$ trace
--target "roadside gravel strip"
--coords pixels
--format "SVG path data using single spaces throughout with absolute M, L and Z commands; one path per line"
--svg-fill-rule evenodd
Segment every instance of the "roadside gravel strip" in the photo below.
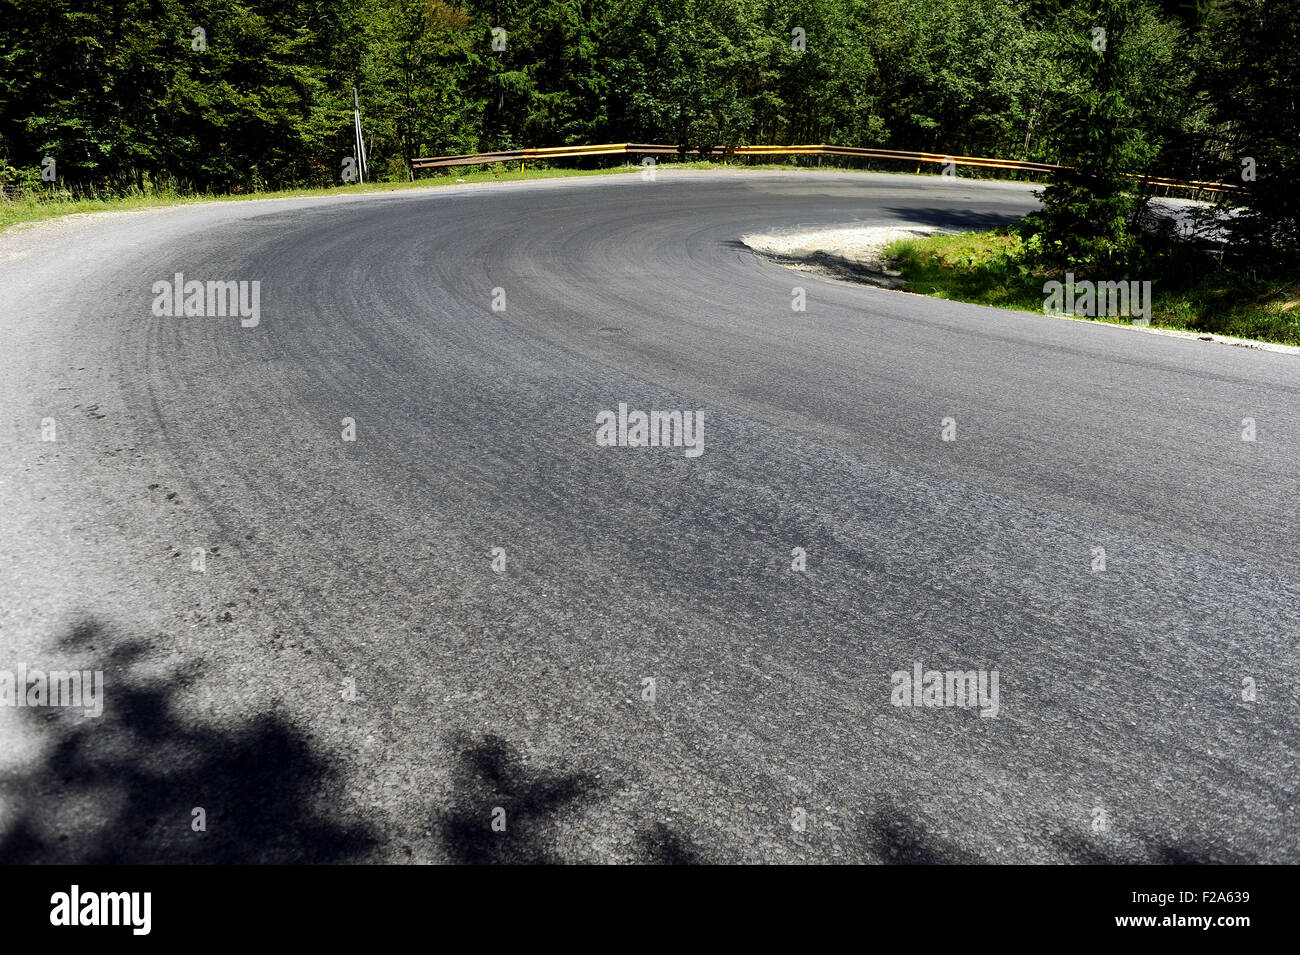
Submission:
M 1296 517 L 1300 366 L 1294 357 L 903 295 L 781 268 L 747 248 L 741 236 L 850 228 L 979 228 L 1009 221 L 1035 207 L 1030 190 L 1009 184 L 847 173 L 660 172 L 652 183 L 637 175 L 453 187 L 424 193 L 220 203 L 53 222 L 0 235 L 3 437 L 0 471 L 0 668 L 103 670 L 105 715 L 0 706 L 0 861 L 1016 861 L 1300 861 L 1297 786 L 1300 563 Z M 597 446 L 596 414 L 620 407 L 703 412 L 705 451 Z M 891 673 L 923 669 L 998 671 L 1000 710 L 892 705 Z M 260 282 L 260 319 L 154 316 L 154 282 L 188 278 Z M 806 289 L 806 312 L 791 310 L 793 286 Z
M 891 242 L 932 234 L 935 228 L 922 226 L 876 226 L 838 229 L 823 229 L 790 233 L 759 233 L 743 236 L 742 241 L 746 246 L 776 262 L 798 270 L 861 282 L 883 288 L 901 288 L 904 284 L 899 273 L 889 268 L 883 252 Z

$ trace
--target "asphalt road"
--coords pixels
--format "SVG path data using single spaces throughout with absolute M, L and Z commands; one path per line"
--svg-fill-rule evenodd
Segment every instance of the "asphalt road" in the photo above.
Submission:
M 0 669 L 77 667 L 104 671 L 104 717 L 51 708 L 0 708 L 0 861 L 1299 861 L 1299 357 L 905 295 L 795 272 L 756 256 L 737 241 L 745 232 L 899 222 L 962 228 L 1007 221 L 1035 206 L 1026 187 L 879 174 L 661 173 L 653 183 L 631 176 L 458 187 L 389 196 L 210 204 L 47 225 L 1 237 Z M 596 415 L 619 407 L 702 412 L 704 449 L 598 447 Z M 186 279 L 260 281 L 260 320 L 152 315 L 153 282 Z M 893 705 L 891 673 L 922 669 L 998 671 L 998 709 Z M 806 312 L 792 311 L 793 287 L 806 289 Z

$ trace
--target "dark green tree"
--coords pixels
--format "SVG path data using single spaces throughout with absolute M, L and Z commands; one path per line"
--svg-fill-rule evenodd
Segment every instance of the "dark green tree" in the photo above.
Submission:
M 1204 58 L 1200 84 L 1223 131 L 1218 174 L 1244 191 L 1230 199 L 1244 203 L 1244 212 L 1232 221 L 1240 260 L 1254 267 L 1291 269 L 1300 266 L 1300 0 L 1235 0 L 1212 6 L 1202 35 Z
M 1168 109 L 1180 32 L 1148 6 L 1128 0 L 1099 0 L 1070 8 L 1061 15 L 1058 52 L 1065 66 L 1065 84 L 1052 103 L 1060 161 L 1069 166 L 1041 193 L 1045 209 L 1029 223 L 1048 260 L 1083 272 L 1128 264 L 1138 249 L 1138 225 L 1147 195 L 1127 174 L 1146 174 L 1160 150 L 1157 119 Z

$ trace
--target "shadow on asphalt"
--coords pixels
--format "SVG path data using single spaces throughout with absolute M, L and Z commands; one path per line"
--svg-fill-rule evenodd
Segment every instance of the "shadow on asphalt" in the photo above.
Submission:
M 610 789 L 590 773 L 532 770 L 525 765 L 517 750 L 500 736 L 490 735 L 477 739 L 462 735 L 453 738 L 451 749 L 454 755 L 452 806 L 437 818 L 437 827 L 454 862 L 466 864 L 503 863 L 530 864 L 553 864 L 561 861 L 545 843 L 540 835 L 586 802 L 603 797 Z
M 89 719 L 76 710 L 48 707 L 22 708 L 17 715 L 43 744 L 39 762 L 19 774 L 0 777 L 0 805 L 5 809 L 0 845 L 0 864 L 317 864 L 357 862 L 379 847 L 380 837 L 370 828 L 330 810 L 328 792 L 337 792 L 339 780 L 328 759 L 306 737 L 279 717 L 268 715 L 244 721 L 233 732 L 214 729 L 178 709 L 176 695 L 190 682 L 179 674 L 144 676 L 147 649 L 137 642 L 106 649 L 114 640 L 99 622 L 81 622 L 57 643 L 57 650 L 90 660 L 80 668 L 103 671 L 106 703 L 102 717 Z M 450 861 L 461 863 L 548 863 L 560 861 L 547 836 L 585 803 L 606 796 L 616 784 L 603 784 L 592 773 L 530 770 L 515 748 L 499 736 L 455 737 L 451 742 L 453 792 L 450 807 L 437 816 L 436 832 Z M 699 860 L 693 849 L 663 826 L 640 837 L 639 856 L 650 862 L 682 863 Z M 492 809 L 505 809 L 507 826 L 503 833 L 491 829 Z M 195 807 L 206 813 L 204 832 L 192 829 Z
M 452 746 L 456 761 L 453 777 L 454 796 L 451 810 L 439 817 L 438 827 L 455 863 L 542 864 L 562 862 L 545 843 L 542 834 L 568 822 L 584 804 L 605 797 L 623 785 L 617 782 L 605 783 L 586 771 L 573 773 L 529 769 L 516 749 L 499 736 L 489 735 L 481 738 L 457 737 Z M 635 838 L 635 860 L 642 863 L 673 865 L 697 864 L 705 861 L 698 850 L 683 836 L 661 822 L 642 830 Z M 488 820 L 497 809 L 504 811 L 505 830 L 493 831 Z
M 0 864 L 247 864 L 344 863 L 363 859 L 381 844 L 371 828 L 331 810 L 325 792 L 339 790 L 336 772 L 306 737 L 275 715 L 243 721 L 234 732 L 215 730 L 177 712 L 174 698 L 185 679 L 141 675 L 145 649 L 137 643 L 101 650 L 110 641 L 97 622 L 76 626 L 59 644 L 60 651 L 89 655 L 95 662 L 84 668 L 104 670 L 109 705 L 98 720 L 57 708 L 23 708 L 18 714 L 45 743 L 39 764 L 19 775 L 0 778 L 0 799 L 7 816 L 0 840 Z M 585 805 L 609 796 L 623 785 L 586 771 L 532 768 L 510 742 L 492 734 L 451 738 L 452 792 L 448 806 L 435 816 L 433 830 L 449 861 L 465 864 L 545 864 L 566 861 L 552 843 L 557 827 L 573 825 Z M 865 829 L 849 839 L 847 861 L 895 864 L 976 864 L 1003 860 L 978 856 L 957 843 L 934 836 L 888 797 L 879 799 Z M 1049 841 L 1067 861 L 1086 864 L 1200 864 L 1249 862 L 1220 852 L 1147 838 L 1140 853 L 1114 851 L 1086 833 L 1059 832 Z M 711 861 L 686 835 L 659 821 L 634 835 L 634 860 L 651 864 L 699 864 Z M 195 806 L 206 810 L 206 832 L 191 829 Z M 492 828 L 498 810 L 504 813 L 504 829 Z
M 1139 854 L 1117 851 L 1104 851 L 1083 836 L 1073 833 L 1058 833 L 1052 840 L 1053 846 L 1073 863 L 1104 865 L 1191 865 L 1252 864 L 1251 860 L 1221 850 L 1192 846 L 1171 845 L 1161 840 L 1145 837 L 1145 851 Z
M 945 210 L 937 208 L 913 207 L 899 207 L 880 210 L 897 217 L 899 225 L 915 225 L 932 226 L 940 229 L 957 232 L 968 231 L 978 231 L 992 229 L 1018 221 L 1020 215 L 967 211 Z
M 88 621 L 77 626 L 58 644 L 61 651 L 89 655 L 94 661 L 84 668 L 103 670 L 107 704 L 102 718 L 90 718 L 59 708 L 20 709 L 19 715 L 44 742 L 41 762 L 19 777 L 0 780 L 0 792 L 9 816 L 0 845 L 0 863 L 129 864 L 252 864 L 345 862 L 377 844 L 365 827 L 334 818 L 319 807 L 319 790 L 334 777 L 330 767 L 305 738 L 276 716 L 265 716 L 242 723 L 234 733 L 205 728 L 175 710 L 174 697 L 183 680 L 148 678 L 139 673 L 145 650 L 138 644 L 127 644 L 110 651 L 99 649 L 110 641 L 98 623 Z M 206 812 L 206 832 L 191 828 L 196 806 Z

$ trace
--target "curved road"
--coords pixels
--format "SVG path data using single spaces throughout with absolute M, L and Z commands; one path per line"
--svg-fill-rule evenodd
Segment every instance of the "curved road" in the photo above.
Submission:
M 381 196 L 210 204 L 50 224 L 0 237 L 4 433 L 0 527 L 0 669 L 77 667 L 104 671 L 104 716 L 22 707 L 0 711 L 0 859 L 11 861 L 1300 861 L 1297 788 L 1300 562 L 1296 514 L 1300 371 L 1297 357 L 927 299 L 797 273 L 757 257 L 737 241 L 745 232 L 902 222 L 966 228 L 1013 220 L 1036 204 L 1024 186 L 861 173 L 661 173 L 653 183 L 636 175 L 458 187 Z M 155 317 L 151 286 L 180 272 L 188 279 L 260 281 L 260 324 L 229 317 Z M 704 449 L 597 447 L 596 415 L 619 407 L 702 412 Z M 891 673 L 922 669 L 998 671 L 998 709 L 893 705 Z M 791 310 L 794 287 L 806 289 L 806 312 Z

